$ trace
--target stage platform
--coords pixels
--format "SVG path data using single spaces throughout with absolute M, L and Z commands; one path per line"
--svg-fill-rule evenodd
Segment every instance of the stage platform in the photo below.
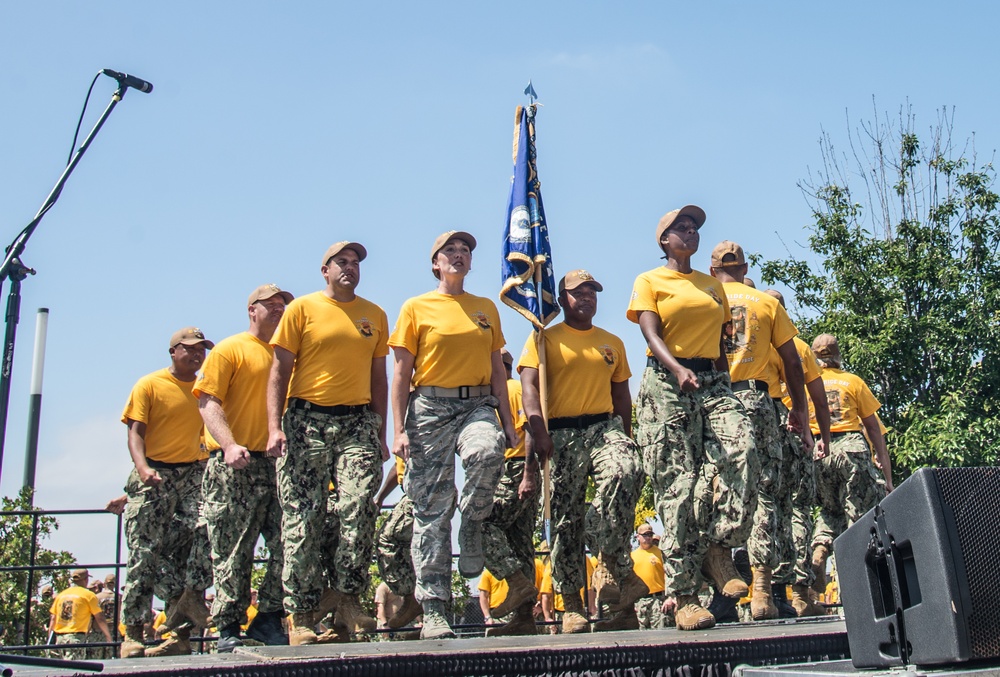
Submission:
M 362 642 L 303 647 L 244 647 L 231 654 L 205 654 L 183 657 L 107 661 L 101 674 L 155 676 L 178 675 L 261 677 L 269 676 L 316 677 L 323 675 L 432 675 L 436 677 L 467 675 L 602 675 L 678 677 L 729 677 L 736 667 L 743 664 L 761 666 L 816 662 L 850 658 L 845 623 L 836 617 L 724 625 L 702 632 L 680 632 L 674 629 L 504 638 L 473 638 L 437 641 Z M 8 665 L 19 676 L 42 677 L 46 675 L 97 674 L 68 670 Z

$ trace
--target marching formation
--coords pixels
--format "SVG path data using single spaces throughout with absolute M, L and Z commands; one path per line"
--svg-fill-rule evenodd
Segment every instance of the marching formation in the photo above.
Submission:
M 219 651 L 231 651 L 248 637 L 266 644 L 302 645 L 342 641 L 380 626 L 401 629 L 422 616 L 420 638 L 455 637 L 447 616 L 452 586 L 452 516 L 460 510 L 458 573 L 504 585 L 503 602 L 483 610 L 498 621 L 490 635 L 535 634 L 533 611 L 544 577 L 536 564 L 534 534 L 544 467 L 551 471 L 551 587 L 560 600 L 562 633 L 589 632 L 592 625 L 583 592 L 591 585 L 589 550 L 618 592 L 601 600 L 604 615 L 593 631 L 634 629 L 662 599 L 680 630 L 707 629 L 739 599 L 749 595 L 753 619 L 777 618 L 771 586 L 791 585 L 797 615 L 821 614 L 808 589 L 822 586 L 832 540 L 892 489 L 890 465 L 873 395 L 861 379 L 844 371 L 835 337 L 821 334 L 810 347 L 799 338 L 778 294 L 748 287 L 743 248 L 725 240 L 712 253 L 710 275 L 690 268 L 707 215 L 691 204 L 663 216 L 654 233 L 666 264 L 637 276 L 626 313 L 649 345 L 634 412 L 624 342 L 594 324 L 602 285 L 584 269 L 569 271 L 557 285 L 563 321 L 529 337 L 517 360 L 508 353 L 495 302 L 464 291 L 477 239 L 455 230 L 436 237 L 429 253 L 437 288 L 405 301 L 391 332 L 385 311 L 356 293 L 367 250 L 356 242 L 337 242 L 323 254 L 324 289 L 298 298 L 272 284 L 260 286 L 248 298 L 249 329 L 214 345 L 197 327 L 184 328 L 170 337 L 170 365 L 137 381 L 122 415 L 134 468 L 126 485 L 125 524 L 129 553 L 121 616 L 125 631 L 121 657 L 189 654 L 191 628 L 216 625 Z M 639 526 L 640 549 L 632 552 L 635 508 L 648 477 L 662 529 L 662 580 L 644 575 L 653 530 Z M 154 594 L 166 601 L 167 640 L 148 649 L 142 641 Z M 257 613 L 247 627 L 254 548 L 262 535 L 270 555 L 257 595 Z M 361 604 L 374 560 L 385 583 L 377 597 L 379 624 Z M 398 484 L 405 494 L 376 534 L 376 519 L 383 501 Z M 746 548 L 753 575 L 749 586 L 732 560 L 738 548 Z M 382 468 L 392 452 L 396 466 L 383 485 Z M 461 487 L 456 487 L 456 455 L 465 473 Z M 392 382 L 387 376 L 389 350 L 393 353 Z M 211 610 L 204 592 L 215 585 Z M 716 596 L 708 605 L 706 583 Z

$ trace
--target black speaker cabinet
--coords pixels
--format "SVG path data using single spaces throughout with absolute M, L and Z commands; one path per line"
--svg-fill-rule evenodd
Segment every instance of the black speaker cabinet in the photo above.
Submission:
M 908 665 L 931 666 L 1000 658 L 1000 467 L 922 469 L 911 476 L 835 541 L 834 549 L 853 666 L 868 668 Z

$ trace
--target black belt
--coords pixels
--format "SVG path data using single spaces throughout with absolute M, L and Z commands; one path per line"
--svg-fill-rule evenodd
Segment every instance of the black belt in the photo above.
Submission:
M 830 435 L 831 439 L 842 437 L 849 434 L 861 434 L 860 429 L 855 431 L 849 431 L 831 432 Z
M 166 462 L 147 458 L 146 460 L 149 467 L 159 469 L 172 469 L 188 467 L 200 463 L 200 461 L 180 462 Z
M 607 421 L 611 419 L 612 414 L 608 413 L 587 415 L 575 417 L 561 417 L 548 420 L 548 430 L 573 429 L 584 429 L 598 423 Z
M 694 372 L 714 371 L 715 367 L 715 361 L 708 358 L 687 358 L 675 357 L 675 360 L 682 366 L 689 369 Z M 658 359 L 653 356 L 647 356 L 647 366 L 663 371 L 667 370 L 665 366 L 660 363 Z
M 266 457 L 266 451 L 260 451 L 249 450 L 247 452 L 253 456 L 262 457 Z M 221 449 L 216 449 L 209 452 L 210 456 L 214 457 L 223 456 L 224 454 L 223 450 Z
M 660 592 L 654 593 L 650 593 L 642 597 L 645 598 L 664 599 L 664 592 Z
M 290 398 L 288 402 L 288 408 L 318 413 L 333 416 L 343 416 L 362 413 L 368 408 L 368 404 L 356 405 L 343 405 L 323 406 L 298 398 Z
M 735 382 L 731 384 L 731 388 L 734 393 L 747 390 L 752 390 L 764 392 L 769 392 L 769 385 L 764 381 L 757 379 L 750 379 Z

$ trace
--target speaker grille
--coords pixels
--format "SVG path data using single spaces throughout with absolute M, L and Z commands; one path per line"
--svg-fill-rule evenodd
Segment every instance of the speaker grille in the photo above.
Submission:
M 974 658 L 990 658 L 1000 656 L 1000 606 L 997 602 L 996 591 L 1000 582 L 1000 494 L 1000 468 L 942 468 L 935 471 L 940 489 L 942 502 L 953 511 L 957 528 L 957 534 L 968 579 L 968 588 L 972 601 L 972 611 L 968 619 L 969 648 Z

